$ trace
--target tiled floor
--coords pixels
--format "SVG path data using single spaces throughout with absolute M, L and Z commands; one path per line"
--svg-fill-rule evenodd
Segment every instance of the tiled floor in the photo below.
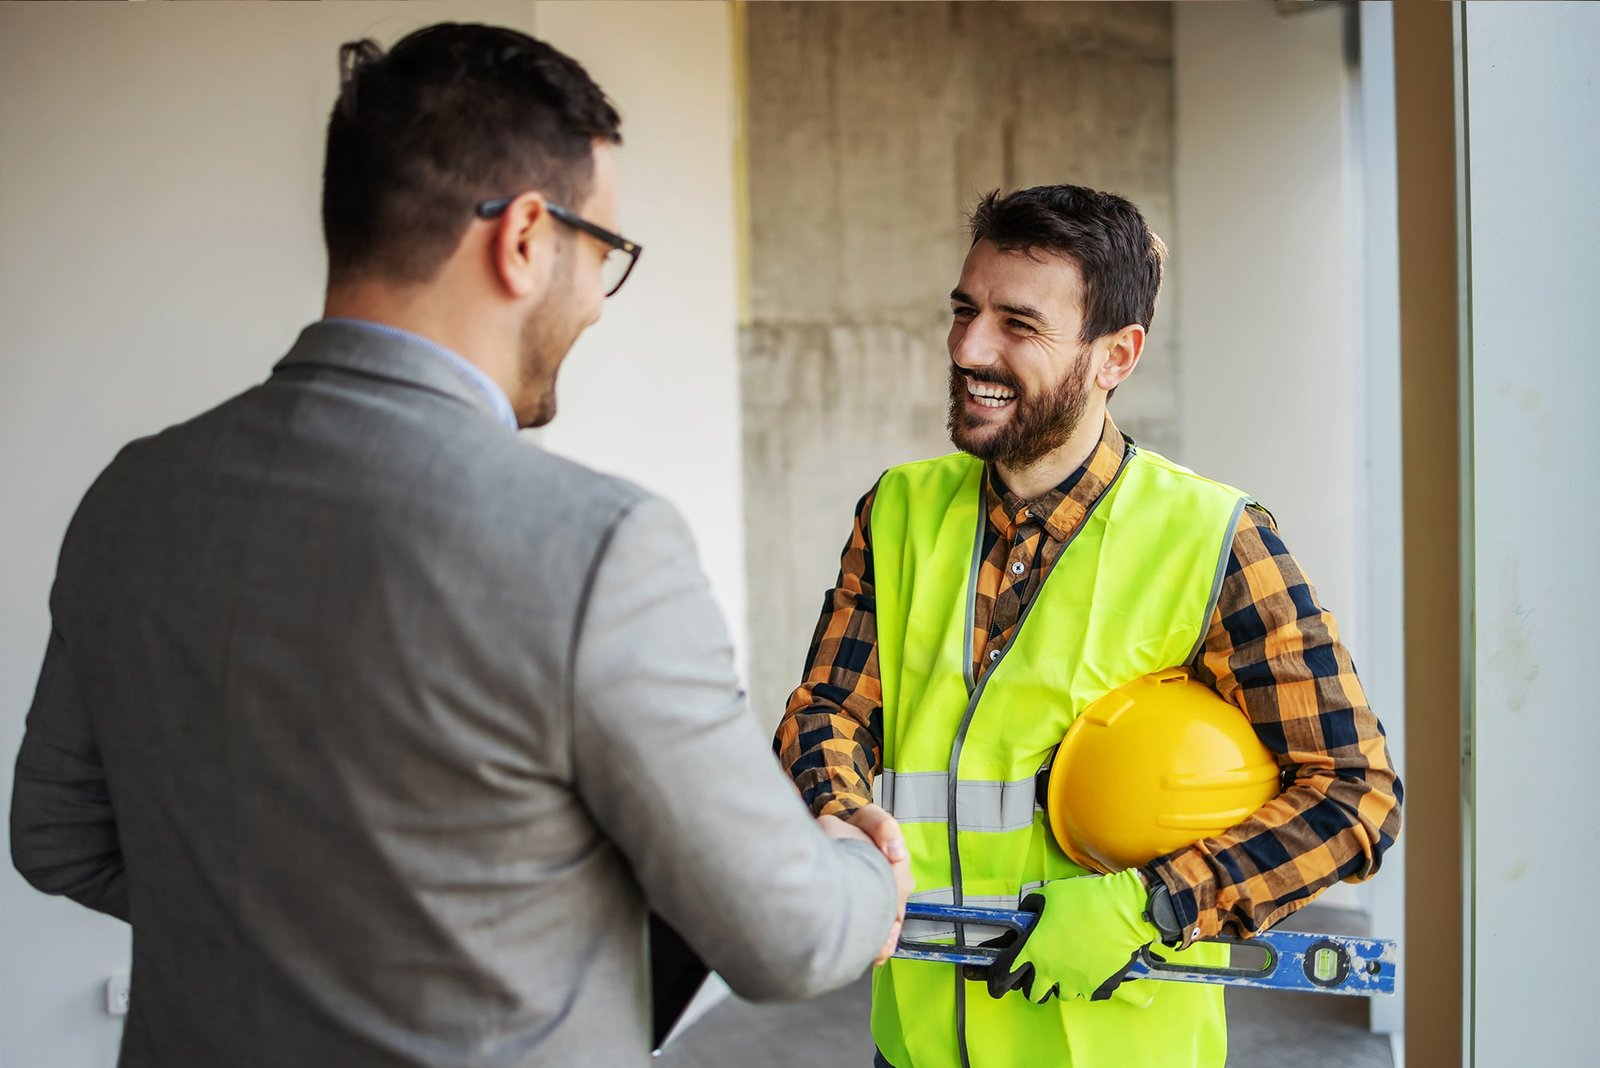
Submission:
M 870 1068 L 873 1048 L 867 1028 L 868 985 L 865 979 L 827 997 L 798 1005 L 756 1005 L 729 997 L 671 1043 L 658 1062 L 665 1068 Z M 1387 1039 L 1367 1032 L 1367 1008 L 1363 998 L 1234 989 L 1226 994 L 1230 1027 L 1228 1068 L 1276 1068 L 1287 1064 L 1345 1068 L 1393 1068 Z M 1285 922 L 1282 927 L 1338 933 L 1357 933 L 1353 913 L 1313 906 Z

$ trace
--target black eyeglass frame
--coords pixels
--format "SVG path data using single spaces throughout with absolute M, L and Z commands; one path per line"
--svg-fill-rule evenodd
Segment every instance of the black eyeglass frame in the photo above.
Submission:
M 608 298 L 615 294 L 627 280 L 638 261 L 643 246 L 589 221 L 571 210 L 556 204 L 547 202 L 544 207 L 556 219 L 594 237 L 612 247 L 625 253 L 630 257 L 628 265 L 619 279 L 604 295 Z M 504 213 L 520 193 L 477 203 L 474 209 L 477 216 L 483 219 L 492 219 Z

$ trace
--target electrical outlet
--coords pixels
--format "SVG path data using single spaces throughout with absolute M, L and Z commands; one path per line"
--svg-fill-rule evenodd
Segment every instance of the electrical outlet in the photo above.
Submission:
M 128 1013 L 130 1002 L 130 979 L 128 975 L 118 974 L 109 978 L 106 983 L 105 993 L 106 999 L 106 1011 L 110 1014 L 116 1016 L 123 1016 Z

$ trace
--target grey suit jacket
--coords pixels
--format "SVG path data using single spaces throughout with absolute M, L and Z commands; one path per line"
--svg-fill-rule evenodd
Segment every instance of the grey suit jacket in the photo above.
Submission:
M 892 875 L 871 847 L 825 839 L 776 764 L 737 687 L 729 640 L 681 517 L 641 489 L 553 456 L 503 427 L 450 367 L 421 347 L 336 323 L 311 325 L 265 383 L 186 423 L 128 446 L 90 489 L 66 535 L 52 598 L 53 627 L 17 767 L 11 817 L 14 863 L 32 883 L 133 924 L 132 1004 L 120 1059 L 125 1066 L 624 1065 L 648 1063 L 646 906 L 657 909 L 737 992 L 757 999 L 813 996 L 861 974 L 888 932 L 894 905 Z

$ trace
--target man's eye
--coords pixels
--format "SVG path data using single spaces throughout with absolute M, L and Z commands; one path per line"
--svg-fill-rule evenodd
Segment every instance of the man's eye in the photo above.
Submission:
M 966 307 L 957 307 L 951 310 L 953 317 L 959 320 L 966 320 L 971 318 L 974 314 L 973 309 Z
M 1025 322 L 1014 318 L 1007 320 L 1009 326 L 1020 331 L 1027 332 L 1033 332 L 1035 327 Z

